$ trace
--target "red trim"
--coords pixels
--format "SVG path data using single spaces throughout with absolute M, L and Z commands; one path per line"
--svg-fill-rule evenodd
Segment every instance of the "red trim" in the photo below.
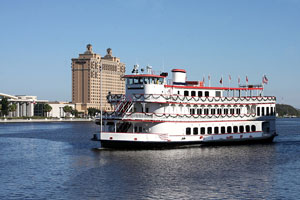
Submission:
M 122 119 L 122 121 L 140 122 L 146 122 L 159 123 L 163 122 L 172 123 L 210 123 L 215 122 L 213 123 L 219 122 L 217 123 L 226 122 L 237 122 L 252 121 L 250 120 L 228 120 L 224 121 L 226 120 L 218 121 L 171 121 L 155 120 L 138 120 L 126 119 Z
M 131 78 L 138 77 L 136 78 L 143 77 L 152 77 L 161 78 L 165 78 L 165 76 L 156 75 L 150 74 L 138 74 L 136 75 L 124 75 L 123 78 Z
M 194 86 L 190 86 L 174 85 L 163 85 L 166 87 L 175 88 L 179 88 L 194 89 L 200 89 L 215 90 L 263 90 L 263 88 L 240 88 L 224 87 L 208 87 Z
M 276 104 L 275 102 L 273 103 L 222 103 L 224 104 L 218 103 L 191 103 L 175 102 L 164 102 L 150 101 L 152 102 L 148 101 L 134 101 L 137 102 L 154 103 L 163 104 L 180 104 L 197 105 L 238 105 L 236 106 L 241 105 L 256 105 L 269 104 L 273 105 L 271 104 Z
M 173 69 L 172 72 L 181 72 L 186 73 L 186 70 L 182 69 Z

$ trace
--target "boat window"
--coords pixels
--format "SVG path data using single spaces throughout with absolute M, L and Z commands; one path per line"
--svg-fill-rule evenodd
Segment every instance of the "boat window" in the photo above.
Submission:
M 212 127 L 208 127 L 207 129 L 207 133 L 210 134 L 212 134 Z
M 154 79 L 152 78 L 150 78 L 150 84 L 153 84 L 154 83 Z
M 254 132 L 256 132 L 256 126 L 254 125 L 251 126 L 251 131 Z
M 180 91 L 177 91 L 177 94 L 180 95 Z
M 209 91 L 205 91 L 205 97 L 209 97 Z
M 144 83 L 147 84 L 151 83 L 150 82 L 149 77 L 145 77 L 144 79 Z
M 195 114 L 195 109 L 190 109 L 190 114 L 193 115 Z
M 230 114 L 234 115 L 232 114 L 234 114 L 234 109 L 230 109 Z
M 218 134 L 219 132 L 219 127 L 214 127 L 214 134 Z
M 240 126 L 239 128 L 239 132 L 242 133 L 244 132 L 244 126 Z
M 274 115 L 274 110 L 272 106 L 271 109 L 271 115 Z
M 195 91 L 191 91 L 191 96 L 196 96 L 196 92 Z
M 218 108 L 220 109 L 217 109 L 217 113 L 218 115 L 222 114 L 222 109 Z
M 240 115 L 241 113 L 241 109 L 239 108 L 236 109 L 236 114 Z
M 184 91 L 184 96 L 189 96 L 189 91 Z
M 227 133 L 232 133 L 232 128 L 233 127 L 229 126 L 227 128 Z
M 215 115 L 215 109 L 211 109 L 211 114 L 214 115 Z
M 159 78 L 159 84 L 163 84 L 163 78 Z
M 222 128 L 221 126 L 221 134 L 225 134 L 226 132 L 224 125 Z
M 202 114 L 202 109 L 197 109 L 197 114 L 200 115 Z
M 196 127 L 193 128 L 193 133 L 194 135 L 198 135 L 198 128 Z
M 134 78 L 133 80 L 133 84 L 138 84 L 139 83 L 139 79 L 138 78 Z
M 262 116 L 264 116 L 265 115 L 265 111 L 264 107 L 261 108 Z
M 228 113 L 228 109 L 224 109 L 224 114 L 227 115 Z
M 202 135 L 205 134 L 205 128 L 203 126 L 200 130 Z
M 248 125 L 246 125 L 246 132 L 250 132 L 250 126 Z
M 260 107 L 257 107 L 257 116 L 260 116 Z
M 139 127 L 139 132 L 142 133 L 142 127 Z
M 133 84 L 133 79 L 132 78 L 128 78 L 127 81 L 128 84 L 131 85 Z
M 210 110 L 206 108 L 205 110 L 204 108 L 204 114 L 207 115 L 208 115 L 209 111 Z
M 238 127 L 236 126 L 233 127 L 233 132 L 236 133 L 238 133 Z
M 158 84 L 158 78 L 155 77 L 154 80 L 154 84 Z
M 221 97 L 221 92 L 220 91 L 216 91 L 216 97 Z
M 269 116 L 269 107 L 266 107 L 266 115 Z
M 198 91 L 198 97 L 202 97 L 203 96 L 203 92 L 202 91 Z
M 186 135 L 191 135 L 191 128 L 187 127 L 189 128 L 186 128 Z

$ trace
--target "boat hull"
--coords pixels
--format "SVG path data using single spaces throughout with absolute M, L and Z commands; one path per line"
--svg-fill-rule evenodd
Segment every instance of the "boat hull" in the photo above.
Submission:
M 277 135 L 272 135 L 261 138 L 253 138 L 234 140 L 226 140 L 220 141 L 216 140 L 206 141 L 157 141 L 153 142 L 147 141 L 137 141 L 105 140 L 100 140 L 102 149 L 103 148 L 122 149 L 166 149 L 171 148 L 186 147 L 201 146 L 232 145 L 258 144 L 271 143 L 272 143 L 274 138 Z

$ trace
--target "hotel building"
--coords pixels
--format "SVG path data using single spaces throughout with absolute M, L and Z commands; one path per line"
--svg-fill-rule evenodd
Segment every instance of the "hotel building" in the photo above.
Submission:
M 72 103 L 74 103 L 76 108 L 79 112 L 85 112 L 86 114 L 88 108 L 95 108 L 104 110 L 108 111 L 112 111 L 112 105 L 107 101 L 107 97 L 108 93 L 115 94 L 125 94 L 125 81 L 122 77 L 124 76 L 125 72 L 125 64 L 120 62 L 120 58 L 112 56 L 112 51 L 109 47 L 107 50 L 107 55 L 101 58 L 101 55 L 97 54 L 92 51 L 92 45 L 88 44 L 87 49 L 83 54 L 79 54 L 79 58 L 72 58 Z M 100 104 L 102 104 L 102 108 L 100 108 Z M 101 66 L 102 68 L 102 76 L 101 73 Z

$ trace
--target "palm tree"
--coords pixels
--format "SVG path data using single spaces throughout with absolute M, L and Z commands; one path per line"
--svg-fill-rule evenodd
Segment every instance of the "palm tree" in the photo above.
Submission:
M 48 104 L 44 104 L 43 109 L 45 113 L 46 111 L 46 117 L 48 117 L 48 113 L 52 110 L 52 107 Z
M 17 105 L 14 103 L 8 106 L 8 112 L 11 112 L 12 114 L 13 117 L 13 112 L 15 112 L 17 108 Z
M 73 108 L 70 106 L 67 105 L 63 107 L 63 111 L 67 114 L 67 117 L 70 117 L 71 112 L 72 114 Z

